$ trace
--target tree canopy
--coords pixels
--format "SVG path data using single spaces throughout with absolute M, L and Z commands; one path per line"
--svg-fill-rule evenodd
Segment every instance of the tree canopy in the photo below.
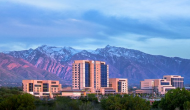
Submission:
M 146 99 L 139 98 L 141 97 L 135 96 L 135 97 L 131 95 L 132 96 L 127 95 L 121 96 L 122 95 L 118 95 L 114 96 L 108 96 L 108 98 L 105 98 L 101 100 L 101 105 L 103 109 L 108 110 L 149 110 L 150 108 L 150 102 L 145 100 Z
M 158 102 L 154 102 L 152 107 L 155 108 L 160 108 L 164 110 L 173 110 L 177 108 L 181 109 L 179 110 L 190 109 L 189 105 L 190 103 L 189 104 L 190 98 L 190 93 L 187 89 L 186 91 L 185 88 L 181 88 L 183 89 L 181 91 L 180 88 L 176 88 L 178 89 L 173 89 L 169 91 L 165 94 L 165 97 L 161 99 L 162 100 Z
M 20 94 L 18 95 L 14 95 L 7 98 L 3 101 L 0 103 L 0 109 L 3 110 L 34 110 L 35 108 L 34 100 L 35 102 L 34 96 L 33 96 L 30 94 Z

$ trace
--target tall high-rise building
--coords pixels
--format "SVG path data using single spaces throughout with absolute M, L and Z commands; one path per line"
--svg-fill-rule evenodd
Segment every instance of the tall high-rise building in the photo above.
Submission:
M 109 87 L 109 66 L 105 64 L 106 63 L 101 61 L 85 60 L 75 60 L 73 64 L 72 65 L 72 88 L 75 89 L 88 89 L 92 92 L 96 91 L 94 90 L 98 90 L 102 87 Z
M 162 79 L 166 79 L 166 80 L 171 82 L 171 84 L 173 87 L 180 88 L 180 89 L 184 87 L 184 77 L 182 77 L 179 75 L 167 75 L 162 77 L 164 78 Z

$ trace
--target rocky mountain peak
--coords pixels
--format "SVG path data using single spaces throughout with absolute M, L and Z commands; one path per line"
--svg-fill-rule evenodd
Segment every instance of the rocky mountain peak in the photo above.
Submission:
M 153 55 L 147 54 L 137 50 L 122 48 L 124 47 L 118 47 L 107 45 L 107 46 L 103 48 L 99 48 L 94 51 L 80 50 L 74 49 L 71 47 L 58 47 L 43 45 L 34 50 L 17 51 L 13 51 L 7 54 L 14 56 L 13 57 L 25 59 L 26 60 L 38 68 L 45 70 L 54 74 L 67 81 L 71 81 L 72 79 L 72 63 L 76 60 L 92 60 L 105 61 L 109 66 L 110 78 L 118 77 L 128 78 L 129 80 L 129 84 L 132 83 L 139 83 L 140 80 L 152 78 L 160 78 L 164 75 L 177 74 L 181 75 L 190 81 L 190 76 L 187 74 L 190 74 L 190 69 L 189 71 L 190 64 L 190 60 L 186 59 L 166 57 L 158 55 Z

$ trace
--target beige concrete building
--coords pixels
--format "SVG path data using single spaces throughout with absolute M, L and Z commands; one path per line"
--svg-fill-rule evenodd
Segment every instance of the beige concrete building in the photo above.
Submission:
M 135 90 L 135 93 L 140 94 L 145 94 L 143 93 L 152 94 L 153 92 L 153 90 L 147 89 L 148 90 L 144 89 L 145 90 L 142 89 L 138 89 L 140 90 Z
M 140 82 L 141 88 L 142 89 L 146 89 L 147 91 L 147 89 L 151 90 L 154 89 L 154 79 L 145 79 L 145 80 Z
M 167 75 L 163 76 L 163 79 L 167 79 L 165 80 L 170 81 L 172 86 L 177 88 L 181 88 L 180 89 L 184 87 L 184 77 L 182 77 L 179 75 Z
M 61 89 L 61 84 L 59 84 L 59 81 L 51 80 L 22 80 L 23 92 L 29 93 L 36 96 L 41 97 L 45 96 L 53 98 L 51 97 L 53 97 L 57 95 L 60 95 L 59 92 Z
M 178 75 L 167 75 L 162 78 L 164 79 L 146 79 L 143 81 L 141 81 L 141 88 L 140 90 L 136 90 L 136 93 L 154 93 L 152 92 L 162 94 L 168 93 L 166 92 L 172 89 L 175 89 L 179 87 L 179 88 L 183 88 L 184 86 L 184 78 Z
M 77 90 L 84 90 L 88 92 L 95 92 L 103 87 L 109 87 L 109 66 L 105 64 L 106 63 L 101 61 L 85 60 L 75 60 L 73 64 L 72 65 L 72 89 Z
M 45 80 L 23 80 L 23 91 L 39 97 L 44 96 L 46 96 L 53 97 L 57 95 L 66 96 L 76 97 L 92 93 L 99 94 L 107 94 L 124 93 L 128 93 L 128 80 L 123 78 L 111 78 L 109 82 L 109 67 L 106 63 L 101 61 L 85 60 L 75 60 L 73 64 L 72 65 L 72 88 L 69 87 L 61 88 L 61 84 L 59 84 L 59 81 Z
M 128 94 L 128 80 L 123 78 L 110 78 L 109 81 L 109 86 L 113 88 L 113 91 L 114 89 L 116 93 L 124 93 Z
M 154 80 L 156 79 L 145 79 L 145 80 L 140 82 L 141 88 L 140 90 L 136 90 L 136 93 L 153 93 L 154 87 Z
M 77 90 L 62 90 L 61 92 L 61 96 L 66 96 L 75 97 L 86 96 L 86 92 L 85 91 Z
M 154 82 L 154 92 L 156 93 L 163 94 L 168 93 L 166 92 L 172 89 L 173 89 L 177 88 L 172 86 L 170 81 L 168 81 L 165 79 L 155 79 Z

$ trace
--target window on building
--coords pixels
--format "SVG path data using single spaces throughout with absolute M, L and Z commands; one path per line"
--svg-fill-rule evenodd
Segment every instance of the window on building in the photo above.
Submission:
M 33 92 L 33 83 L 29 83 L 29 92 Z
M 49 92 L 49 84 L 47 83 L 43 83 L 43 92 Z
M 121 82 L 118 82 L 118 92 L 121 92 Z
M 90 65 L 87 61 L 85 64 L 85 87 L 90 87 Z
M 56 82 L 51 82 L 51 84 L 56 84 Z
M 36 87 L 41 87 L 41 85 L 33 85 Z
M 37 81 L 37 83 L 42 83 L 42 81 Z
M 51 85 L 51 87 L 58 87 L 58 85 Z
M 161 85 L 169 85 L 169 82 L 161 82 Z
M 101 64 L 101 87 L 107 87 L 107 65 Z

